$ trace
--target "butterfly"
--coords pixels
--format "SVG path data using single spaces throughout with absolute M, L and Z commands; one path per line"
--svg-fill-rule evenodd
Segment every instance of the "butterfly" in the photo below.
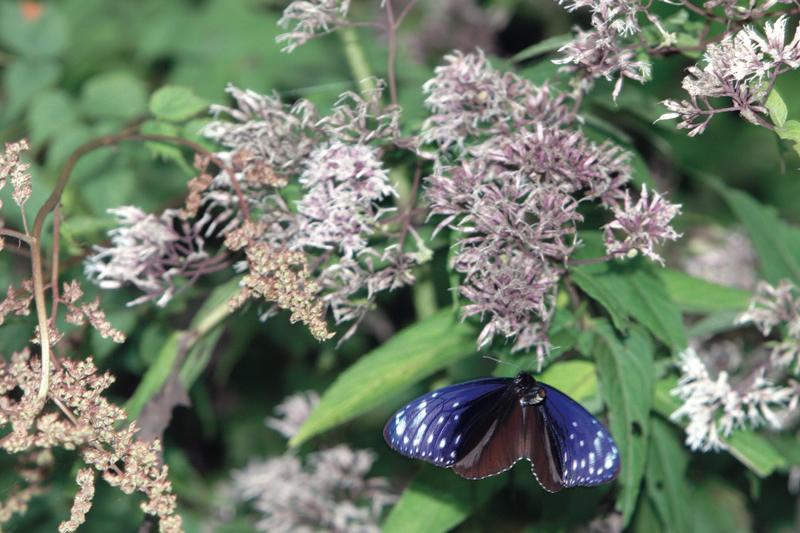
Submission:
M 598 485 L 612 480 L 619 474 L 620 462 L 618 449 L 608 430 L 582 406 L 560 391 L 536 380 L 528 373 L 520 373 L 514 378 L 485 378 L 445 387 L 419 397 L 398 411 L 385 425 L 384 438 L 391 448 L 403 455 L 448 468 L 466 479 L 482 479 L 509 470 L 518 460 L 527 459 L 532 463 L 532 472 L 544 490 L 555 492 L 568 487 Z

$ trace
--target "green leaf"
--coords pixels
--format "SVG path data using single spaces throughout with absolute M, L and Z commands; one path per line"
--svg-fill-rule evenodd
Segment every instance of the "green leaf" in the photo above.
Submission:
M 78 113 L 73 99 L 63 91 L 58 90 L 41 93 L 34 99 L 29 109 L 27 119 L 30 130 L 31 141 L 36 147 L 44 144 L 60 131 L 66 130 L 78 121 Z
M 735 329 L 739 327 L 735 322 L 738 317 L 741 313 L 740 311 L 716 311 L 710 313 L 702 319 L 688 327 L 686 335 L 690 338 L 705 336 Z
M 209 103 L 204 99 L 198 96 L 190 89 L 186 87 L 176 86 L 166 86 L 159 89 L 150 97 L 149 108 L 151 112 L 156 118 L 169 121 L 178 122 L 184 121 L 198 114 L 207 110 Z
M 571 41 L 573 37 L 571 33 L 567 33 L 550 37 L 526 48 L 514 55 L 511 59 L 512 62 L 518 63 L 535 57 L 557 51 L 560 48 Z
M 595 397 L 597 393 L 597 377 L 595 364 L 589 361 L 575 359 L 573 360 L 557 362 L 549 366 L 537 379 L 557 388 L 579 402 L 585 401 Z
M 23 110 L 33 98 L 43 90 L 55 84 L 61 73 L 61 67 L 57 61 L 45 59 L 30 59 L 25 58 L 12 62 L 3 72 L 3 86 L 6 92 L 6 100 L 2 108 L 4 120 L 10 120 Z
M 44 3 L 40 4 L 42 12 L 37 16 L 24 16 L 24 2 L 2 2 L 0 6 L 0 40 L 17 53 L 27 56 L 53 56 L 61 53 L 66 47 L 68 40 L 68 25 L 58 6 L 52 3 Z
M 400 533 L 416 531 L 431 533 L 437 533 L 449 531 L 466 519 L 473 511 L 488 500 L 491 495 L 500 489 L 506 480 L 500 476 L 476 482 L 459 478 L 451 472 L 425 466 L 405 490 L 387 517 L 381 528 L 382 533 Z
M 169 336 L 159 352 L 154 362 L 148 369 L 132 396 L 125 404 L 125 410 L 131 420 L 137 418 L 146 404 L 161 388 L 166 381 L 179 355 L 179 345 L 182 336 L 182 332 L 175 332 Z
M 716 311 L 737 310 L 746 310 L 752 294 L 747 291 L 710 282 L 679 271 L 667 269 L 661 269 L 656 272 L 663 283 L 670 298 L 682 312 L 707 313 Z
M 146 113 L 147 107 L 147 90 L 144 82 L 128 71 L 104 72 L 87 81 L 82 88 L 81 107 L 88 116 L 95 118 L 108 118 L 131 119 Z
M 769 441 L 762 436 L 752 431 L 735 431 L 725 440 L 729 448 L 728 452 L 760 477 L 765 478 L 775 471 L 785 466 L 785 459 L 772 445 Z
M 783 99 L 777 90 L 778 89 L 773 88 L 768 97 L 765 103 L 771 119 L 774 125 L 778 127 L 784 126 L 788 113 L 787 107 Z
M 584 291 L 607 309 L 615 326 L 623 332 L 626 330 L 623 317 L 635 320 L 646 327 L 660 340 L 672 348 L 678 350 L 686 348 L 687 342 L 681 315 L 661 280 L 651 269 L 638 262 L 638 265 L 626 264 L 606 264 L 570 269 L 572 274 L 580 272 L 575 280 Z
M 750 533 L 758 529 L 753 528 L 752 519 L 748 510 L 748 499 L 743 493 L 735 488 L 733 483 L 729 480 L 724 481 L 712 479 L 706 479 L 690 494 L 692 527 L 688 531 L 708 533 Z
M 620 294 L 616 292 L 598 275 L 592 274 L 590 270 L 584 267 L 578 267 L 570 270 L 570 276 L 583 292 L 602 305 L 606 310 L 616 328 L 623 332 L 627 330 L 630 324 L 628 316 L 629 316 L 626 303 L 622 298 Z
M 677 533 L 682 533 L 690 530 L 689 517 L 685 511 L 690 506 L 688 497 L 690 488 L 685 476 L 689 457 L 686 449 L 675 435 L 674 429 L 657 417 L 652 417 L 651 422 L 651 436 L 647 462 L 645 481 L 648 494 L 652 501 L 664 527 L 664 531 L 673 531 Z
M 191 165 L 187 162 L 181 150 L 178 146 L 164 142 L 148 141 L 145 144 L 149 152 L 155 157 L 167 161 L 175 162 L 182 169 L 192 176 L 195 172 Z M 168 122 L 149 120 L 143 123 L 140 128 L 141 133 L 145 134 L 178 137 L 179 131 L 177 126 Z
M 624 524 L 628 524 L 634 511 L 646 462 L 650 429 L 650 410 L 653 399 L 653 346 L 649 336 L 639 328 L 631 328 L 629 336 L 624 346 L 608 323 L 599 320 L 593 328 L 596 338 L 594 352 L 602 396 L 608 408 L 610 429 L 619 448 L 622 467 L 618 480 L 622 488 L 617 499 L 617 509 L 622 513 Z
M 470 327 L 457 321 L 450 309 L 441 311 L 427 319 L 406 328 L 382 345 L 362 357 L 359 361 L 343 372 L 323 394 L 319 404 L 289 443 L 292 447 L 297 446 L 313 436 L 350 420 L 368 411 L 386 399 L 451 363 L 474 353 L 474 333 Z
M 200 374 L 199 361 L 208 361 L 209 357 L 203 351 L 209 349 L 207 344 L 199 343 L 204 337 L 210 334 L 214 335 L 218 325 L 230 314 L 228 301 L 239 289 L 239 279 L 235 278 L 217 287 L 203 304 L 194 317 L 187 331 L 176 331 L 167 338 L 155 360 L 149 367 L 134 393 L 125 405 L 125 409 L 131 419 L 136 418 L 150 399 L 160 390 L 169 377 L 176 362 L 186 365 L 180 370 L 180 376 L 184 385 L 188 386 Z M 187 357 L 182 363 L 177 360 L 183 352 Z
M 736 430 L 727 438 L 723 439 L 728 446 L 728 452 L 757 475 L 763 478 L 768 476 L 785 465 L 785 460 L 767 439 L 752 431 L 746 430 Z M 659 381 L 656 385 L 653 403 L 654 410 L 667 419 L 680 407 L 681 403 L 679 399 L 671 395 L 670 391 L 677 386 L 677 379 L 673 377 Z M 682 426 L 683 422 L 675 422 Z
M 774 131 L 782 139 L 798 143 L 800 143 L 800 122 L 796 120 L 788 120 L 783 124 L 776 127 Z
M 725 187 L 721 182 L 711 181 L 712 186 L 720 193 L 743 224 L 752 242 L 760 261 L 760 269 L 766 279 L 771 283 L 776 283 L 786 277 L 800 284 L 800 228 L 788 224 L 780 219 L 773 208 L 762 205 L 746 193 Z

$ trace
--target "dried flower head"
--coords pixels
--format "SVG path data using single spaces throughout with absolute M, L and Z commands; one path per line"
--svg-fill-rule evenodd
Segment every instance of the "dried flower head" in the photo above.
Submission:
M 261 297 L 291 312 L 291 322 L 300 321 L 307 325 L 313 336 L 321 341 L 328 339 L 334 335 L 328 330 L 324 315 L 324 303 L 318 298 L 319 287 L 310 277 L 305 255 L 301 252 L 275 249 L 263 242 L 253 242 L 245 246 L 248 270 L 242 281 L 242 292 L 232 300 L 232 305 L 237 306 L 253 295 Z M 227 242 L 234 250 L 238 245 L 238 231 L 234 230 Z
M 70 519 L 59 524 L 59 533 L 70 533 L 76 531 L 85 521 L 86 515 L 91 508 L 95 492 L 95 472 L 89 468 L 79 469 L 76 479 L 79 489 L 75 497 L 70 513 Z
M 11 182 L 13 190 L 12 197 L 19 207 L 23 207 L 29 198 L 32 192 L 31 186 L 30 165 L 21 161 L 21 153 L 30 149 L 30 147 L 25 139 L 16 142 L 6 143 L 5 150 L 0 156 L 0 190 L 4 187 L 7 181 Z M 0 208 L 2 204 L 0 201 Z
M 26 350 L 13 355 L 10 362 L 0 359 L 0 425 L 4 435 L 0 440 L 0 448 L 11 454 L 57 448 L 77 450 L 85 463 L 95 468 L 109 484 L 128 494 L 139 491 L 148 498 L 140 505 L 145 512 L 159 517 L 159 528 L 162 533 L 177 533 L 182 531 L 181 518 L 176 513 L 176 500 L 167 477 L 168 469 L 159 461 L 160 443 L 156 441 L 148 443 L 135 440 L 135 424 L 119 427 L 128 417 L 124 411 L 104 398 L 103 393 L 115 380 L 109 373 L 99 374 L 91 357 L 81 361 L 62 359 L 60 366 L 52 371 L 48 394 L 44 403 L 36 400 L 41 369 L 39 364 Z M 81 489 L 78 494 L 70 521 L 65 522 L 67 528 L 81 521 L 90 499 L 90 482 L 82 470 L 78 480 Z M 17 390 L 22 392 L 21 398 L 17 398 Z
M 668 240 L 676 240 L 681 236 L 669 225 L 673 218 L 680 213 L 681 205 L 668 203 L 658 192 L 649 193 L 644 185 L 639 199 L 634 205 L 628 192 L 625 192 L 624 207 L 613 207 L 615 219 L 604 226 L 604 236 L 607 253 L 616 256 L 631 256 L 639 253 L 656 262 L 663 264 L 663 260 L 655 251 L 655 247 L 662 244 Z M 623 236 L 621 240 L 619 234 Z
M 26 316 L 30 314 L 30 309 L 33 298 L 32 283 L 28 281 L 23 284 L 22 290 L 16 289 L 12 286 L 7 287 L 6 296 L 0 303 L 0 326 L 4 323 L 7 316 L 13 314 L 19 316 Z

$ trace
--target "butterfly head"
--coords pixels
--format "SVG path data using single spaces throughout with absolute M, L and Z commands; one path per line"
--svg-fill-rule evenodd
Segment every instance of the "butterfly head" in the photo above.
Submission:
M 530 375 L 526 373 L 520 373 L 514 380 L 514 389 L 521 406 L 530 406 L 539 404 L 545 400 L 546 396 L 546 390 Z

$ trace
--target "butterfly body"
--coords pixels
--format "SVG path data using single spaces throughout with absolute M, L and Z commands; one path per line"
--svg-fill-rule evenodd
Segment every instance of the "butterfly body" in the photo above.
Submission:
M 521 373 L 514 378 L 486 378 L 446 387 L 419 397 L 398 411 L 387 423 L 384 429 L 384 437 L 389 446 L 403 455 L 451 469 L 459 475 L 469 479 L 480 479 L 504 472 L 523 459 L 531 461 L 533 474 L 546 490 L 554 492 L 566 487 L 598 485 L 616 478 L 620 466 L 618 450 L 611 436 L 602 424 L 575 401 L 553 387 L 537 381 L 527 373 Z

